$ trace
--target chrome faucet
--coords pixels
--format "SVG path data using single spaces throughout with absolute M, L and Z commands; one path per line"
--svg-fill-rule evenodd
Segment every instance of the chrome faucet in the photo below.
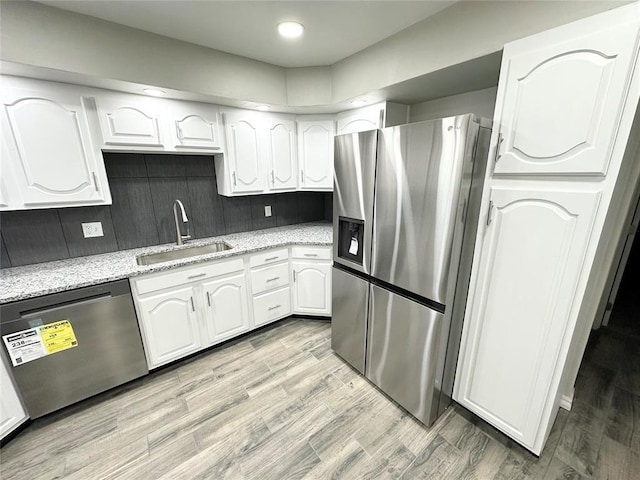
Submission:
M 176 199 L 173 205 L 173 210 L 175 222 L 177 237 L 177 245 L 183 245 L 184 241 L 191 239 L 189 231 L 189 222 L 184 206 L 180 200 Z M 178 208 L 180 209 L 181 215 L 181 222 L 186 225 L 186 235 L 182 235 L 180 224 L 178 217 Z

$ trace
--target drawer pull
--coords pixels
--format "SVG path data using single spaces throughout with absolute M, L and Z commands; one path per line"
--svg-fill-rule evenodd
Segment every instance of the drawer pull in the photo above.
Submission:
M 268 312 L 269 311 L 275 310 L 282 307 L 282 305 L 278 304 L 278 305 L 268 308 Z
M 190 297 L 190 300 L 192 311 L 195 312 L 195 307 L 193 297 Z
M 200 274 L 188 276 L 188 279 L 193 279 L 200 278 L 206 276 L 206 273 L 200 273 Z
M 208 306 L 210 307 L 211 306 L 210 295 L 209 291 L 206 292 Z
M 275 277 L 267 279 L 266 278 L 266 282 L 270 282 L 275 281 L 280 279 L 279 275 L 278 277 Z
M 263 261 L 268 262 L 273 261 L 278 259 L 279 257 L 277 256 L 275 256 L 273 257 L 264 258 L 266 259 Z
M 304 256 L 307 257 L 318 257 L 318 254 L 314 253 L 313 254 L 311 253 L 305 253 Z

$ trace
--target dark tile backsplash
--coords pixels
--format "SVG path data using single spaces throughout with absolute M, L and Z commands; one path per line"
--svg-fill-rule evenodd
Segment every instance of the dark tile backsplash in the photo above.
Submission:
M 113 201 L 111 206 L 103 206 L 5 212 L 0 215 L 1 242 L 0 247 L 0 268 L 29 264 L 165 243 L 174 242 L 176 237 L 172 206 L 176 197 L 183 202 L 189 218 L 192 238 L 200 238 L 322 220 L 332 220 L 332 193 L 299 192 L 237 197 L 223 197 L 217 194 L 213 157 L 193 155 L 152 155 L 129 153 L 103 153 Z M 102 221 L 104 237 L 83 238 L 81 223 Z M 265 205 L 271 205 L 272 217 L 264 217 Z

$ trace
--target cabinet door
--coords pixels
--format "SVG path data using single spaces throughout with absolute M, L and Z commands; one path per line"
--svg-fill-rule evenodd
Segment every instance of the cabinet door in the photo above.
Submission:
M 249 330 L 250 326 L 249 322 L 248 301 L 246 282 L 244 273 L 208 282 L 203 284 L 207 312 L 206 319 L 206 332 L 208 344 L 214 344 Z
M 231 191 L 235 193 L 242 193 L 261 192 L 265 189 L 264 175 L 266 154 L 260 138 L 261 122 L 251 111 L 247 113 L 228 113 L 224 114 L 225 131 L 227 143 L 227 153 L 225 161 L 229 163 L 228 173 L 230 177 Z
M 294 313 L 331 316 L 331 263 L 315 262 L 295 261 L 292 262 L 293 274 L 293 305 Z
M 11 379 L 8 368 L 0 358 L 0 390 L 2 394 L 0 397 L 0 439 L 3 438 L 27 420 L 28 416 L 21 403 L 16 389 Z
M 494 125 L 500 125 L 496 161 L 495 174 L 606 174 L 611 155 L 611 151 L 637 53 L 638 22 L 631 18 L 607 21 L 614 11 L 578 22 L 506 45 L 504 51 Z
M 295 125 L 293 121 L 289 120 L 280 119 L 272 121 L 269 127 L 268 132 L 270 148 L 269 152 L 270 158 L 269 186 L 272 191 L 295 191 L 297 186 L 297 161 L 296 142 Z
M 180 358 L 201 349 L 200 335 L 195 308 L 195 298 L 193 288 L 188 287 L 149 296 L 138 301 L 141 326 L 150 369 Z
M 169 114 L 171 134 L 171 139 L 175 149 L 181 151 L 193 150 L 200 151 L 218 151 L 222 148 L 219 132 L 218 123 L 218 110 L 215 106 L 190 102 L 172 102 L 169 107 Z
M 12 205 L 12 209 L 25 208 L 38 208 L 97 204 L 106 202 L 106 182 L 100 184 L 99 179 L 105 176 L 98 171 L 97 154 L 90 141 L 85 112 L 82 106 L 80 95 L 52 85 L 46 89 L 24 88 L 13 88 L 10 82 L 3 79 L 2 97 L 3 111 L 1 116 L 3 144 L 3 155 L 2 166 L 16 184 L 13 188 L 19 192 L 20 204 Z
M 552 407 L 578 311 L 574 298 L 600 197 L 600 192 L 559 191 L 495 187 L 490 192 L 490 211 L 481 247 L 476 253 L 458 366 L 454 399 L 536 453 L 541 452 L 543 439 L 540 435 L 553 419 Z
M 346 112 L 339 113 L 336 118 L 336 135 L 354 133 L 382 128 L 382 119 L 384 115 L 384 104 L 380 104 L 362 108 Z
M 160 125 L 162 120 L 167 114 L 163 103 L 159 99 L 135 95 L 114 94 L 100 96 L 96 101 L 98 115 L 104 146 L 109 147 L 127 146 L 132 147 L 142 147 L 146 148 L 153 147 L 160 149 L 164 146 Z
M 332 120 L 320 120 L 318 121 L 298 121 L 298 138 L 299 154 L 298 159 L 300 166 L 300 190 L 333 190 L 333 145 L 334 129 Z

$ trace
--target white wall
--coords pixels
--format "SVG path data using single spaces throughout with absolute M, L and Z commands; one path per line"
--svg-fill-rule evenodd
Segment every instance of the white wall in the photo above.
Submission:
M 3 60 L 87 75 L 194 92 L 200 94 L 267 103 L 286 104 L 286 72 L 284 68 L 130 28 L 90 17 L 30 2 L 2 2 L 0 21 L 0 55 Z
M 304 68 L 291 68 L 286 70 L 286 78 L 287 104 L 291 106 L 327 105 L 332 103 L 332 80 L 330 67 L 308 67 Z
M 505 43 L 539 31 L 612 8 L 629 1 L 576 1 L 532 2 L 524 1 L 460 2 L 409 28 L 329 67 L 288 71 L 283 68 L 122 26 L 113 23 L 31 2 L 3 2 L 0 18 L 0 60 L 93 77 L 151 85 L 209 96 L 279 105 L 312 106 L 320 103 L 337 103 L 500 50 Z
M 473 113 L 479 116 L 492 119 L 495 106 L 497 91 L 497 87 L 490 88 L 442 98 L 411 105 L 409 115 L 409 121 L 414 122 L 439 118 L 467 113 Z
M 457 3 L 441 12 L 333 65 L 333 101 L 338 102 L 450 66 L 501 50 L 505 43 L 628 3 L 611 1 L 489 1 L 464 1 Z

